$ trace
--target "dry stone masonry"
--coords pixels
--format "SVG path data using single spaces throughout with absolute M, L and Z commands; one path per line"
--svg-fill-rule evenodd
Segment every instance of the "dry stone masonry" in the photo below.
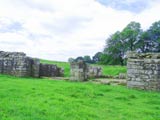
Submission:
M 35 59 L 29 58 L 31 57 L 26 57 L 26 54 L 21 52 L 6 52 L 0 51 L 0 73 L 3 74 L 7 74 L 21 77 L 25 76 L 24 77 L 30 76 L 34 77 L 38 77 L 40 76 L 35 73 L 38 72 L 39 72 L 37 68 L 37 64 L 40 64 L 38 63 L 40 62 Z
M 135 88 L 147 90 L 155 90 L 160 91 L 160 53 L 149 53 L 139 54 L 135 52 L 128 52 L 127 55 L 128 58 L 127 67 L 127 86 L 131 88 Z
M 57 65 L 47 64 L 40 64 L 40 76 L 44 76 L 48 77 L 53 76 L 51 77 L 57 76 L 58 77 L 59 76 L 63 76 L 64 74 L 64 70 L 63 69 L 56 66 Z
M 26 54 L 22 52 L 8 52 L 0 51 L 0 74 L 6 74 L 15 76 L 24 77 L 39 77 L 44 76 L 49 77 L 60 76 L 64 73 L 62 73 L 62 69 L 56 66 L 57 65 L 52 65 L 40 64 L 40 60 L 38 59 L 36 59 L 26 56 Z M 44 66 L 51 66 L 49 67 L 48 67 L 44 69 Z M 46 71 L 48 72 L 46 75 Z
M 70 71 L 71 75 L 70 80 L 73 81 L 86 81 L 87 79 L 87 73 L 86 75 L 87 71 L 87 65 L 84 61 L 80 61 L 78 62 L 71 62 L 70 64 L 71 70 Z
M 102 68 L 97 66 L 88 66 L 87 74 L 89 78 L 97 78 L 102 76 Z
M 83 61 L 78 61 L 80 62 L 72 62 L 70 63 L 71 69 L 71 73 L 70 71 L 71 75 L 70 80 L 73 81 L 85 81 L 89 78 L 93 78 L 102 76 L 102 71 L 101 67 L 91 66 L 90 66 Z

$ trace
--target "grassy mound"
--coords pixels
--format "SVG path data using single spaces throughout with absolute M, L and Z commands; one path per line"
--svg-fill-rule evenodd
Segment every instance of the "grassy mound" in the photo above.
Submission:
M 150 92 L 140 91 L 128 89 L 126 87 L 118 86 L 110 86 L 95 84 L 87 82 L 84 83 L 53 80 L 44 79 L 22 78 L 13 77 L 4 75 L 0 75 L 0 120 L 160 120 L 160 94 L 155 92 Z

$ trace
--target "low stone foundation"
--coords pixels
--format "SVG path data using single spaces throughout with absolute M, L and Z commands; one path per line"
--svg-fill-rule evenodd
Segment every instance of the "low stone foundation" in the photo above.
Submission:
M 136 88 L 146 90 L 155 90 L 160 91 L 160 53 L 152 53 L 140 54 L 133 52 L 128 52 L 127 55 L 128 59 L 127 66 L 127 86 L 131 88 Z

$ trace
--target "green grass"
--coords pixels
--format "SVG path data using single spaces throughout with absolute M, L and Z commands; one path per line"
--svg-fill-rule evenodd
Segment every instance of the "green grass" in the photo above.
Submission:
M 103 75 L 108 75 L 115 76 L 120 74 L 118 73 L 126 73 L 127 71 L 126 66 L 117 66 L 103 65 L 95 65 L 97 66 L 101 66 L 103 70 Z
M 126 73 L 126 66 L 114 66 L 100 65 L 91 64 L 91 65 L 96 66 L 101 66 L 103 71 L 103 75 L 109 75 L 114 76 L 119 74 L 120 73 Z M 70 75 L 70 64 L 67 62 L 61 62 L 53 61 L 45 60 L 41 60 L 41 63 L 55 64 L 60 67 L 64 68 L 64 73 L 65 77 L 69 77 Z
M 43 79 L 24 78 L 20 78 L 3 75 L 0 75 L 0 120 L 160 120 L 160 93 L 154 92 L 148 92 L 129 89 L 125 87 L 119 86 L 111 86 L 89 83 L 91 82 L 78 83 L 80 82 L 74 82 Z

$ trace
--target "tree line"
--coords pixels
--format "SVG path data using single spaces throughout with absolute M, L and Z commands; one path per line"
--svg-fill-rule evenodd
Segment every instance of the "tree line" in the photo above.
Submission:
M 101 58 L 100 62 L 104 63 L 105 64 L 118 64 L 122 65 L 126 64 L 126 52 L 129 51 L 135 51 L 140 53 L 153 52 L 160 52 L 160 21 L 155 22 L 146 30 L 142 30 L 141 28 L 141 24 L 137 22 L 131 21 L 122 31 L 118 31 L 113 34 L 108 38 L 107 38 L 104 50 L 101 56 Z
M 98 52 L 91 58 L 91 57 L 87 55 L 83 57 L 78 57 L 74 60 L 78 60 L 80 59 L 88 62 L 89 63 L 95 63 L 113 65 L 125 65 L 126 63 L 126 52 L 129 51 L 135 51 L 140 53 L 153 52 L 160 52 L 160 21 L 154 22 L 147 30 L 143 30 L 140 23 L 133 21 L 132 21 L 121 31 L 117 31 L 113 34 L 109 36 L 106 40 L 104 49 L 102 52 Z

